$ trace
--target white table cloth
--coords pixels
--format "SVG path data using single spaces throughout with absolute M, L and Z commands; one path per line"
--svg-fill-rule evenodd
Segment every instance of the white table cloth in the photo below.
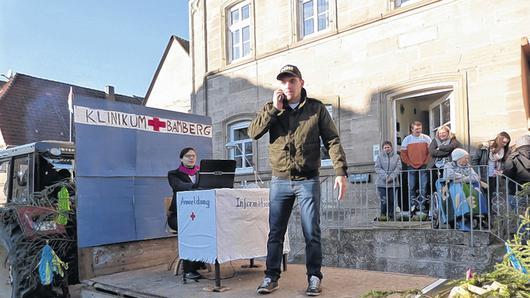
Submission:
M 269 230 L 268 219 L 269 208 L 268 189 L 213 189 L 211 190 L 202 190 L 181 192 L 177 192 L 178 230 L 179 252 L 180 258 L 190 260 L 215 263 L 216 258 L 219 263 L 240 259 L 247 259 L 266 256 L 267 239 Z M 284 254 L 290 251 L 287 232 L 284 244 Z

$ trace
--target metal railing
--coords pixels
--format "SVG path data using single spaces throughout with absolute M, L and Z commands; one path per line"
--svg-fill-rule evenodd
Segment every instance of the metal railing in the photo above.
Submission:
M 375 183 L 378 174 L 368 171 L 369 179 L 360 179 L 348 184 L 348 189 L 344 199 L 337 201 L 337 192 L 334 188 L 334 176 L 321 176 L 321 227 L 323 236 L 330 228 L 391 228 L 402 229 L 407 228 L 457 230 L 469 232 L 471 244 L 473 246 L 473 233 L 480 231 L 489 232 L 503 240 L 509 239 L 515 232 L 520 223 L 520 217 L 530 205 L 528 196 L 517 196 L 522 186 L 506 176 L 482 177 L 481 173 L 487 173 L 487 166 L 473 166 L 481 182 L 467 181 L 456 181 L 449 179 L 444 179 L 442 171 L 436 169 L 402 170 L 389 187 L 378 188 Z M 296 202 L 289 224 L 289 230 L 293 256 L 303 251 L 304 241 L 300 220 L 300 210 Z M 409 179 L 415 179 L 415 188 L 409 187 Z

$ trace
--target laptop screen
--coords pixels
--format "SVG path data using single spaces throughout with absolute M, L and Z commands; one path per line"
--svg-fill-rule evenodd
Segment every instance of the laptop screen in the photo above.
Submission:
M 203 159 L 200 163 L 200 167 L 198 179 L 198 189 L 228 188 L 233 188 L 234 182 L 236 164 L 236 160 L 217 160 Z

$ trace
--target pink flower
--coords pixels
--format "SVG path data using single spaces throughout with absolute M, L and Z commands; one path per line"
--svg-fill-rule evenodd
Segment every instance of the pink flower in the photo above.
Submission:
M 469 280 L 473 278 L 473 273 L 472 269 L 468 269 L 466 273 L 466 280 Z

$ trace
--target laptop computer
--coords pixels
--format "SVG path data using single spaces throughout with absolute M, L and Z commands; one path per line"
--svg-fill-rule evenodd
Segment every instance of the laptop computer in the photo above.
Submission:
M 233 188 L 234 182 L 236 164 L 236 160 L 219 160 L 203 159 L 200 163 L 200 168 L 198 178 L 197 189 L 229 188 Z

